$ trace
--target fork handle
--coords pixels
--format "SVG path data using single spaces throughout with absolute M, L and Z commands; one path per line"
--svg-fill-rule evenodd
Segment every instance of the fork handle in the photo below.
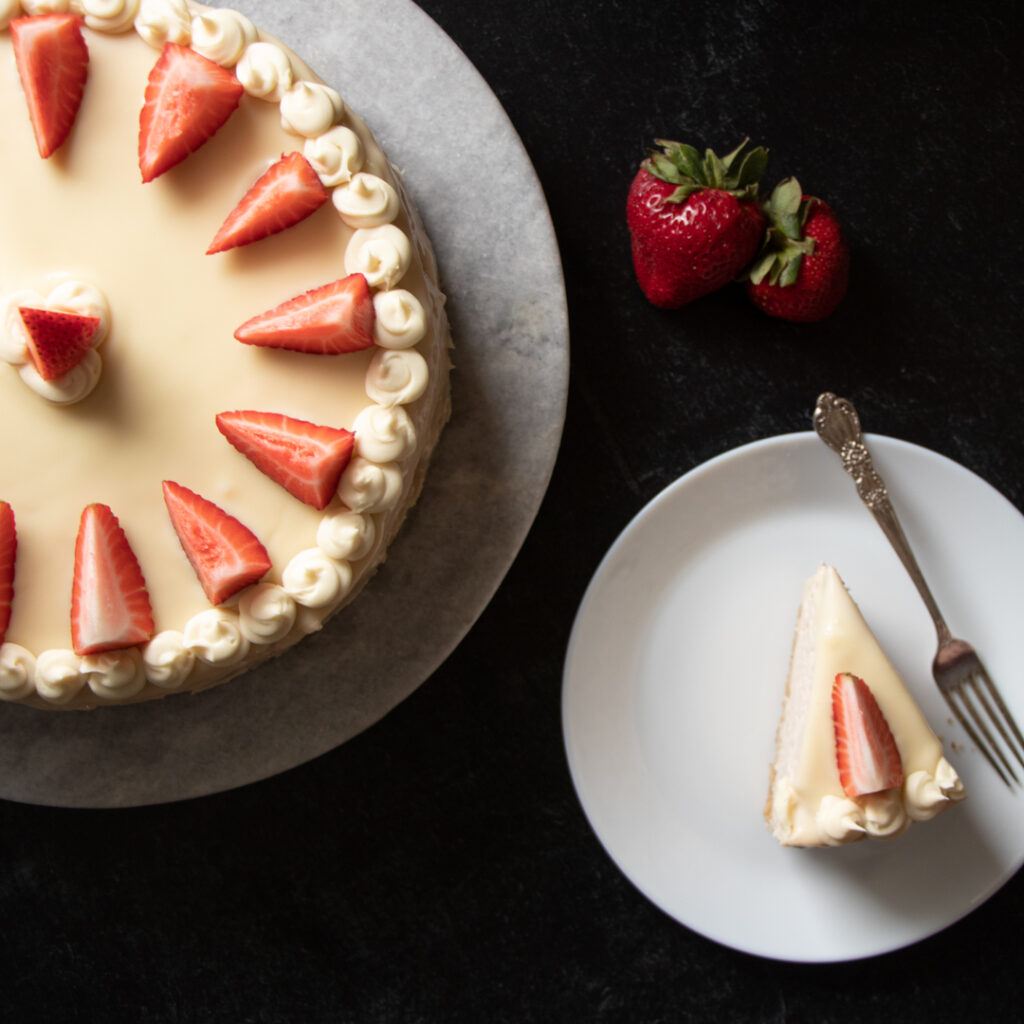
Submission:
M 926 582 L 892 505 L 884 482 L 876 470 L 863 438 L 858 414 L 852 403 L 829 392 L 819 395 L 813 416 L 814 428 L 824 443 L 839 455 L 843 468 L 853 480 L 860 498 L 876 520 L 906 569 L 925 604 L 935 626 L 941 644 L 951 639 L 950 631 Z

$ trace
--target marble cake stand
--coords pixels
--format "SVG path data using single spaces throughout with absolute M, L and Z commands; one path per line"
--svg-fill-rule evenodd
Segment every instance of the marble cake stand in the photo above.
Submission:
M 67 807 L 120 807 L 165 802 L 213 793 L 265 778 L 305 762 L 365 731 L 423 683 L 463 638 L 498 588 L 534 520 L 553 468 L 564 422 L 568 372 L 568 327 L 561 263 L 544 195 L 521 141 L 494 95 L 458 47 L 410 0 L 324 0 L 284 3 L 279 0 L 239 0 L 233 5 L 298 52 L 365 117 L 394 163 L 403 171 L 438 254 L 456 344 L 452 420 L 445 431 L 421 499 L 382 568 L 355 604 L 282 658 L 209 693 L 83 713 L 42 712 L 14 705 L 0 706 L 0 798 Z

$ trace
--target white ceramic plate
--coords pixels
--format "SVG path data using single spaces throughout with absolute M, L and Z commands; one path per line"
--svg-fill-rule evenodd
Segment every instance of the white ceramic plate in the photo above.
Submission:
M 677 480 L 642 510 L 608 552 L 583 598 L 569 643 L 563 687 L 563 726 L 572 779 L 595 832 L 620 869 L 648 898 L 683 924 L 723 944 L 761 956 L 805 962 L 855 959 L 899 948 L 943 929 L 991 896 L 1024 862 L 1024 797 L 1013 797 L 955 726 L 929 675 L 936 640 L 930 620 L 908 577 L 833 454 L 810 432 L 763 440 L 717 457 Z M 803 583 L 821 561 L 833 563 L 939 735 L 968 788 L 968 800 L 892 842 L 873 841 L 827 850 L 784 849 L 769 835 L 762 817 L 794 623 Z M 953 630 L 976 644 L 1019 722 L 1024 722 L 1024 686 L 1017 639 L 1024 612 L 1024 517 L 978 476 L 942 456 L 903 442 L 870 434 L 867 441 L 927 578 Z

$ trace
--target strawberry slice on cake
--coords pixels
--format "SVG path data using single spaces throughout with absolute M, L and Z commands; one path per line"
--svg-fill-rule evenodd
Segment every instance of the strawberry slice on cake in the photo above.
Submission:
M 856 797 L 902 786 L 903 774 L 900 756 L 893 734 L 867 683 L 850 672 L 836 674 L 832 690 L 832 707 L 837 765 L 841 784 L 847 796 Z
M 60 378 L 79 364 L 92 347 L 100 324 L 98 317 L 42 308 L 28 307 L 17 307 L 28 336 L 28 353 L 31 362 L 43 380 L 50 381 Z
M 309 161 L 300 152 L 293 152 L 280 158 L 256 181 L 223 223 L 207 250 L 207 254 L 215 254 L 255 242 L 293 226 L 312 214 L 329 199 L 329 194 Z
M 145 581 L 137 559 L 117 518 L 108 506 L 95 503 L 86 507 L 81 515 L 74 556 L 71 619 L 72 645 L 75 653 L 81 656 L 130 647 L 147 642 L 154 630 L 154 620 Z
M 217 427 L 232 445 L 258 468 L 300 500 L 319 510 L 324 509 L 335 494 L 342 473 L 350 460 L 356 436 L 348 430 L 319 425 L 277 413 L 249 411 L 222 412 L 216 416 Z
M 143 183 L 148 183 L 180 162 L 201 146 L 220 129 L 237 107 L 244 90 L 233 73 L 187 47 L 168 41 L 149 75 L 140 117 L 138 152 Z
M 0 500 L 0 645 L 4 642 L 10 622 L 14 592 L 14 579 L 17 544 L 17 537 L 14 513 L 9 503 Z
M 246 321 L 234 333 L 235 338 L 244 343 L 258 346 L 281 348 L 311 354 L 333 355 L 365 349 L 374 346 L 375 313 L 371 291 L 363 274 L 355 273 L 344 278 L 306 292 Z
M 13 19 L 10 24 L 15 60 L 24 93 L 39 154 L 44 159 L 49 157 L 64 143 L 75 121 L 83 96 L 88 73 L 88 49 L 82 31 L 82 20 L 74 14 L 44 14 Z
M 163 481 L 163 495 L 170 519 L 184 551 L 195 571 L 203 590 L 211 604 L 219 605 L 245 587 L 259 581 L 271 569 L 271 560 L 265 548 L 252 531 L 216 504 L 174 481 Z

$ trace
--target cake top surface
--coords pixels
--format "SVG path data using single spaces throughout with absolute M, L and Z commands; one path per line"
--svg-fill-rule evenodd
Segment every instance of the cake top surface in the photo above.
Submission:
M 88 503 L 104 503 L 116 514 L 147 577 L 156 633 L 176 631 L 211 608 L 168 518 L 161 482 L 178 481 L 241 520 L 264 544 L 273 564 L 265 583 L 280 586 L 285 568 L 305 549 L 314 550 L 325 513 L 284 493 L 279 483 L 253 468 L 217 430 L 218 413 L 257 409 L 357 433 L 353 465 L 372 467 L 393 506 L 408 487 L 399 464 L 416 449 L 413 410 L 427 373 L 409 325 L 440 299 L 424 265 L 429 252 L 396 192 L 389 165 L 361 120 L 290 51 L 264 36 L 239 13 L 177 2 L 69 5 L 84 21 L 89 57 L 86 87 L 68 140 L 48 158 L 40 160 L 13 51 L 10 18 L 69 8 L 67 2 L 0 6 L 0 120 L 5 132 L 4 185 L 17 200 L 0 223 L 0 359 L 0 420 L 6 436 L 19 439 L 7 449 L 1 498 L 17 511 L 17 585 L 5 644 L 34 654 L 72 647 L 67 613 L 79 514 Z M 213 137 L 165 173 L 145 183 L 140 172 L 140 112 L 152 68 L 174 37 L 237 76 L 244 87 L 237 108 Z M 332 357 L 244 344 L 232 337 L 240 325 L 280 303 L 357 272 L 372 288 L 377 346 Z M 214 234 L 257 179 L 289 152 L 311 164 L 332 199 L 301 222 L 250 245 L 208 253 Z M 94 350 L 66 378 L 41 384 L 24 359 L 19 309 L 70 304 L 102 324 Z M 444 348 L 436 318 L 417 331 L 431 350 Z
M 212 144 L 197 151 L 169 177 L 142 185 L 137 162 L 138 106 L 156 52 L 132 37 L 90 33 L 90 79 L 74 131 L 79 142 L 50 162 L 38 159 L 11 59 L 0 60 L 6 80 L 0 92 L 0 122 L 8 126 L 4 176 L 8 193 L 19 197 L 0 224 L 0 278 L 6 291 L 49 291 L 66 281 L 86 281 L 99 287 L 110 304 L 113 327 L 101 350 L 105 366 L 96 389 L 83 400 L 67 407 L 44 403 L 12 372 L 0 373 L 0 411 L 6 435 L 20 438 L 5 454 L 5 501 L 33 513 L 19 517 L 18 599 L 13 608 L 10 638 L 36 650 L 70 645 L 67 618 L 52 613 L 55 595 L 68 595 L 77 521 L 48 496 L 62 493 L 108 504 L 122 520 L 154 525 L 132 533 L 140 563 L 161 566 L 159 585 L 150 590 L 157 623 L 179 625 L 206 605 L 194 576 L 174 551 L 178 541 L 166 528 L 159 481 L 180 479 L 245 520 L 280 562 L 297 531 L 312 537 L 318 517 L 307 505 L 277 501 L 272 482 L 257 474 L 237 474 L 237 454 L 217 436 L 213 418 L 222 410 L 272 408 L 314 422 L 349 424 L 367 403 L 363 382 L 368 352 L 346 356 L 348 373 L 326 372 L 322 363 L 292 352 L 252 350 L 233 341 L 234 329 L 272 304 L 344 272 L 337 220 L 330 210 L 245 250 L 209 257 L 204 250 L 222 219 L 288 140 L 255 101 L 242 105 Z M 9 49 L 9 36 L 0 35 L 0 53 Z

